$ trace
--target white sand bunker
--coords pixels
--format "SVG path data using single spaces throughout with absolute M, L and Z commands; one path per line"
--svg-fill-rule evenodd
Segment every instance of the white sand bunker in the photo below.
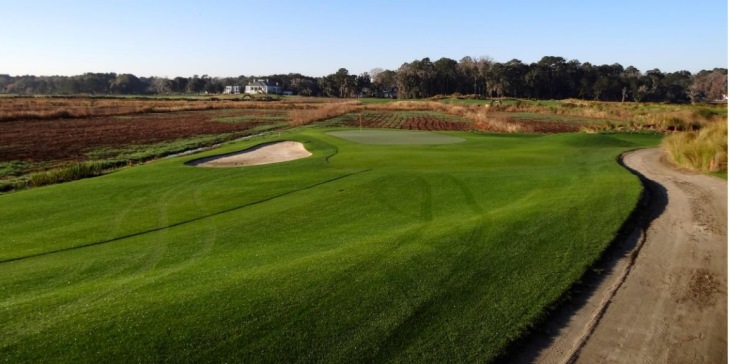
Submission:
M 234 167 L 258 165 L 276 163 L 299 159 L 311 156 L 313 154 L 306 150 L 303 144 L 299 142 L 287 141 L 282 142 L 270 143 L 263 144 L 238 152 L 198 159 L 185 163 L 188 165 L 203 167 Z

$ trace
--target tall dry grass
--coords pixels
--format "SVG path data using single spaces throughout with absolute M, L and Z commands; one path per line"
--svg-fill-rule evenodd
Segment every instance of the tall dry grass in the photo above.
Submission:
M 128 115 L 155 112 L 199 111 L 217 109 L 313 109 L 321 106 L 317 103 L 276 101 L 272 102 L 256 101 L 244 101 L 240 99 L 194 99 L 162 100 L 156 99 L 90 98 L 72 97 L 68 98 L 14 98 L 0 99 L 0 121 L 29 120 L 40 120 L 64 118 L 78 118 Z
M 357 110 L 360 108 L 357 101 L 351 101 L 349 102 L 345 102 L 322 104 L 314 108 L 301 108 L 293 109 L 288 112 L 289 122 L 289 126 L 297 126 L 306 125 L 314 122 L 328 119 L 343 115 Z
M 686 168 L 702 172 L 727 172 L 727 121 L 720 121 L 708 124 L 704 127 L 697 131 L 678 132 L 667 136 L 662 143 L 662 147 L 667 153 L 669 160 L 676 165 Z
M 652 130 L 661 132 L 695 130 L 700 129 L 704 124 L 719 120 L 726 120 L 726 115 L 717 115 L 705 106 L 697 105 L 679 105 L 627 103 L 592 101 L 570 99 L 561 101 L 558 105 L 529 101 L 518 101 L 512 104 L 495 105 L 489 108 L 493 111 L 537 113 L 575 117 L 590 119 L 597 121 L 605 121 L 583 126 L 583 130 L 587 132 L 614 131 L 631 131 Z

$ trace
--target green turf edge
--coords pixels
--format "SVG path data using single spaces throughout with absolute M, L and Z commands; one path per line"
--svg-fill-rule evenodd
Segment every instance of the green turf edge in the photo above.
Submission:
M 617 249 L 621 242 L 627 239 L 637 229 L 643 229 L 647 227 L 646 211 L 650 198 L 644 177 L 624 164 L 623 159 L 626 154 L 643 148 L 638 148 L 625 151 L 616 157 L 616 162 L 641 181 L 642 189 L 640 195 L 628 217 L 617 231 L 615 237 L 593 261 L 587 265 L 581 275 L 555 300 L 551 304 L 546 305 L 544 309 L 522 334 L 506 346 L 503 351 L 494 358 L 493 362 L 497 363 L 504 362 L 514 362 L 516 355 L 521 353 L 524 346 L 535 334 L 545 331 L 546 325 L 556 319 L 561 310 L 581 295 L 591 295 L 595 288 L 594 283 L 602 279 L 602 268 L 610 263 L 612 253 Z

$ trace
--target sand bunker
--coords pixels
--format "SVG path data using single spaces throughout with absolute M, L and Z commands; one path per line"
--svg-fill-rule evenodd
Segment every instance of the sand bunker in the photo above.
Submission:
M 276 163 L 299 159 L 311 156 L 313 154 L 306 150 L 303 144 L 299 142 L 287 141 L 282 142 L 266 143 L 238 152 L 198 159 L 185 163 L 188 165 L 202 167 L 236 167 L 258 165 Z

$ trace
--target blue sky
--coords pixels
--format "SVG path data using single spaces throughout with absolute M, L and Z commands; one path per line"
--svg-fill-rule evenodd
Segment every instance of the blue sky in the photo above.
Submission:
M 665 72 L 687 70 L 691 72 L 727 66 L 727 0 L 665 1 L 538 1 L 526 0 L 504 1 L 302 1 L 287 0 L 229 1 L 151 1 L 121 0 L 69 1 L 0 0 L 3 17 L 0 39 L 0 74 L 71 75 L 92 72 L 132 73 L 139 76 L 190 76 L 194 74 L 216 76 L 261 75 L 296 72 L 315 77 L 330 74 L 343 67 L 355 75 L 375 68 L 396 69 L 405 62 L 428 57 L 434 61 L 442 57 L 458 60 L 465 56 L 489 57 L 498 62 L 505 62 L 515 58 L 531 64 L 548 55 L 598 64 L 619 63 L 626 67 L 632 65 L 643 71 L 658 68 Z

